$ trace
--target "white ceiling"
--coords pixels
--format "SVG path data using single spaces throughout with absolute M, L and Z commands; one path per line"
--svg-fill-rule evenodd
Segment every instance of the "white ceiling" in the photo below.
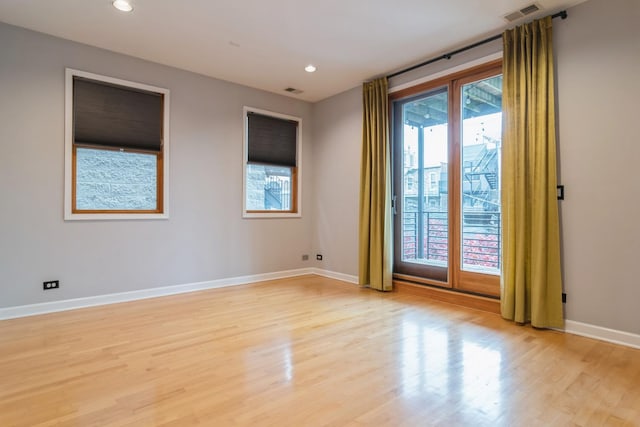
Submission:
M 497 33 L 524 20 L 509 24 L 501 17 L 531 4 L 532 0 L 207 0 L 131 0 L 135 10 L 127 15 L 111 7 L 111 0 L 0 0 L 0 21 L 45 33 L 252 87 L 283 94 L 286 87 L 298 88 L 304 93 L 291 96 L 308 101 L 315 102 L 359 85 L 370 78 L 392 72 Z M 543 10 L 526 19 L 556 12 L 587 0 L 537 0 Z M 313 74 L 304 72 L 304 67 L 311 62 L 319 69 Z

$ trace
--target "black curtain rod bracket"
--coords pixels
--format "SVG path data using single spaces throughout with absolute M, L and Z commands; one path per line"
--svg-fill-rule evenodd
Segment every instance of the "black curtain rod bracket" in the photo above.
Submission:
M 420 63 L 390 74 L 386 76 L 389 79 L 416 69 L 444 59 L 449 60 L 455 55 L 480 46 L 499 39 L 502 38 L 502 34 L 498 34 L 453 51 Z M 563 20 L 568 17 L 566 10 L 564 10 L 551 15 L 552 19 L 559 18 Z

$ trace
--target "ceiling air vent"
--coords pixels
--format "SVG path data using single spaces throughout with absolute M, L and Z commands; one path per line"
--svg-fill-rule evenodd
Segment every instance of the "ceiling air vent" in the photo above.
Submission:
M 303 91 L 295 88 L 289 87 L 284 89 L 285 91 L 294 94 L 299 94 L 303 93 Z
M 526 16 L 536 12 L 542 9 L 542 7 L 536 4 L 532 4 L 517 11 L 508 14 L 504 16 L 504 19 L 508 21 L 508 22 L 512 22 L 522 18 Z

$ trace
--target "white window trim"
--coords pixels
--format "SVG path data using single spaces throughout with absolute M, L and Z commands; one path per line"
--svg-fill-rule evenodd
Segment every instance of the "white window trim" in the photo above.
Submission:
M 64 220 L 121 220 L 144 219 L 169 219 L 169 142 L 170 128 L 169 130 L 170 91 L 167 89 L 140 83 L 110 77 L 73 69 L 66 67 L 65 72 L 65 171 L 64 204 Z M 163 213 L 112 213 L 78 214 L 72 212 L 72 207 L 73 129 L 73 76 L 83 77 L 90 79 L 144 90 L 163 94 L 163 189 Z
M 261 109 L 245 106 L 243 109 L 243 165 L 242 169 L 243 173 L 242 184 L 242 218 L 302 218 L 302 118 L 293 116 Z M 282 119 L 291 120 L 298 122 L 296 142 L 297 192 L 297 212 L 293 213 L 280 211 L 268 212 L 247 212 L 246 199 L 246 185 L 248 149 L 248 112 L 256 113 Z

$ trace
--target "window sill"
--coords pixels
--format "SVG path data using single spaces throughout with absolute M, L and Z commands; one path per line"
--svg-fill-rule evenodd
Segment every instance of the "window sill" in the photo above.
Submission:
M 67 212 L 66 211 L 64 219 L 65 221 L 86 220 L 151 220 L 149 219 L 158 220 L 168 219 L 169 217 L 168 213 L 117 213 L 102 213 L 90 214 L 86 213 L 80 214 L 75 214 Z
M 281 212 L 275 211 L 273 212 L 243 212 L 243 218 L 247 219 L 258 218 L 301 218 L 301 213 L 299 212 L 294 213 L 288 212 Z

